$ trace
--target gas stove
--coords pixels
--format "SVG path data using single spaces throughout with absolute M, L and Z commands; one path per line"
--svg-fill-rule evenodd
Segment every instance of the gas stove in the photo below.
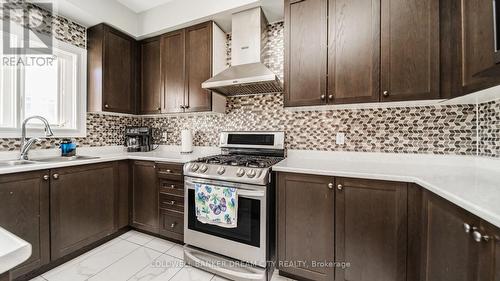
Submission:
M 284 159 L 284 133 L 280 132 L 223 132 L 221 135 L 220 145 L 223 150 L 224 154 L 201 158 L 189 163 L 184 166 L 184 173 L 186 176 L 251 184 L 260 185 L 265 185 L 269 182 L 270 167 Z
M 242 281 L 247 280 L 268 280 L 274 270 L 274 266 L 269 263 L 275 255 L 275 196 L 275 178 L 271 173 L 271 167 L 284 159 L 284 132 L 222 132 L 220 139 L 221 155 L 202 158 L 186 164 L 184 168 L 185 181 L 184 212 L 184 241 L 187 245 L 184 249 L 184 259 L 186 263 L 232 280 Z M 237 193 L 237 211 L 238 223 L 236 228 L 229 228 L 197 221 L 196 204 L 200 194 L 196 194 L 196 188 L 202 185 L 233 188 Z M 243 261 L 242 266 L 232 266 L 234 259 Z

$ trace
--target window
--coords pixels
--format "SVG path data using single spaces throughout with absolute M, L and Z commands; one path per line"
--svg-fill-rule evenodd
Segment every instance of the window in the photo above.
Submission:
M 21 126 L 24 119 L 31 116 L 40 115 L 48 120 L 56 137 L 81 137 L 86 135 L 86 50 L 74 46 L 70 44 L 53 39 L 52 55 L 31 53 L 24 55 L 8 55 L 3 52 L 3 41 L 8 39 L 11 47 L 42 44 L 33 33 L 28 42 L 18 38 L 23 38 L 22 33 L 12 30 L 19 29 L 18 24 L 16 28 L 10 28 L 10 34 L 2 33 L 0 45 L 1 50 L 0 77 L 0 137 L 19 137 L 21 133 Z M 28 124 L 28 135 L 43 136 L 42 124 L 38 120 L 34 120 Z

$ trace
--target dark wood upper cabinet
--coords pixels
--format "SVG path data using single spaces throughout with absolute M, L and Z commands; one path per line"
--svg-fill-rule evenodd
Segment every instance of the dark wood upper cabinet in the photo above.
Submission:
M 132 217 L 131 224 L 132 226 L 149 232 L 158 233 L 158 218 L 159 214 L 158 199 L 158 179 L 156 173 L 156 166 L 154 162 L 144 161 L 134 161 L 132 164 L 133 189 L 132 210 Z
M 327 100 L 327 0 L 285 0 L 285 13 L 284 17 L 285 23 L 285 63 L 284 76 L 285 106 L 302 106 L 326 104 Z
M 123 113 L 128 113 L 132 114 L 136 112 L 137 76 L 137 43 L 135 39 L 104 24 L 100 24 L 88 29 L 88 111 L 103 111 Z
M 381 0 L 381 101 L 392 101 L 434 99 L 440 97 L 440 72 L 439 67 L 440 63 L 439 42 L 439 0 Z
M 455 29 L 456 35 L 461 36 L 461 56 L 462 72 L 460 76 L 462 89 L 462 94 L 473 92 L 500 84 L 500 18 L 495 19 L 495 16 L 500 17 L 500 2 L 496 0 L 462 0 L 458 2 L 462 5 L 457 10 L 462 13 L 455 16 L 459 19 L 455 22 L 459 27 Z
M 144 114 L 161 113 L 161 97 L 162 93 L 161 84 L 161 54 L 160 50 L 161 40 L 159 36 L 151 39 L 144 40 L 140 42 L 140 70 L 141 68 L 140 77 L 141 77 L 140 82 L 141 87 L 140 90 L 140 105 L 139 113 Z
M 329 0 L 328 5 L 329 18 L 328 25 L 328 103 L 333 104 L 369 102 L 378 102 L 380 94 L 380 0 Z
M 101 164 L 89 165 L 51 170 L 51 186 L 50 190 L 51 212 L 50 216 L 51 236 L 51 256 L 52 260 L 58 259 L 95 242 L 115 232 L 115 195 L 117 184 L 115 166 L 113 162 Z
M 207 22 L 202 24 L 186 28 L 185 33 L 185 69 L 186 73 L 185 98 L 185 112 L 191 112 L 210 111 L 212 107 L 212 96 L 211 91 L 201 88 L 202 83 L 212 77 L 212 37 L 213 22 Z
M 334 280 L 334 267 L 327 267 L 313 266 L 313 262 L 335 262 L 334 255 L 335 216 L 334 218 L 335 191 L 330 188 L 335 180 L 331 177 L 297 174 L 279 173 L 278 178 L 278 216 L 278 260 L 282 265 L 279 270 L 298 277 L 310 280 L 320 280 L 329 281 Z M 306 263 L 292 267 L 284 266 L 286 262 L 296 262 L 302 260 Z
M 462 281 L 473 281 L 477 280 L 478 268 L 478 247 L 472 238 L 473 227 L 479 227 L 479 219 L 469 213 L 445 200 L 428 192 L 424 192 L 423 209 L 422 250 L 424 251 L 422 263 L 422 267 L 421 280 L 430 281 L 441 281 L 445 280 Z M 466 231 L 465 227 L 470 227 L 470 230 Z
M 185 103 L 185 55 L 185 30 L 179 30 L 166 34 L 162 36 L 161 44 L 162 62 L 161 60 L 162 76 L 162 85 L 164 93 L 163 112 L 170 113 L 183 112 L 183 107 Z
M 46 264 L 50 261 L 49 218 L 49 171 L 36 171 L 38 172 L 23 173 L 0 176 L 0 226 L 11 232 L 32 245 L 32 253 L 30 258 L 22 264 L 11 270 L 11 278 L 13 279 L 25 274 Z
M 407 237 L 407 184 L 405 183 L 343 178 L 337 178 L 335 187 L 336 197 L 335 209 L 336 223 L 335 257 L 337 261 L 349 261 L 351 266 L 345 269 L 337 268 L 336 279 L 350 281 L 369 281 L 373 280 L 396 281 L 406 281 Z

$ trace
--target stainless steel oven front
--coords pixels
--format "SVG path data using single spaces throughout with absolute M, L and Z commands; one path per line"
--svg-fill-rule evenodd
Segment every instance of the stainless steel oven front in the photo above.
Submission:
M 250 263 L 257 266 L 265 268 L 267 261 L 266 251 L 267 249 L 266 233 L 267 221 L 267 186 L 254 185 L 189 177 L 185 177 L 185 197 L 184 236 L 185 243 L 206 250 L 235 259 Z M 195 210 L 195 183 L 237 188 L 238 196 L 238 219 L 236 228 L 225 228 L 213 225 L 201 223 L 197 220 Z

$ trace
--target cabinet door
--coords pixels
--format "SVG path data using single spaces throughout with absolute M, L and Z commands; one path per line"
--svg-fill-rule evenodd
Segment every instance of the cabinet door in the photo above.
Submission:
M 462 281 L 476 281 L 477 271 L 478 248 L 471 236 L 471 232 L 467 233 L 464 229 L 464 223 L 472 227 L 477 227 L 479 223 L 478 219 L 447 201 L 425 191 L 423 203 L 423 227 L 422 238 L 423 244 L 421 248 L 426 251 L 423 256 L 423 263 L 421 279 L 427 281 L 441 281 L 445 280 Z
M 161 41 L 159 37 L 143 41 L 140 45 L 141 65 L 141 80 L 140 113 L 142 114 L 161 113 L 161 62 L 160 49 Z
M 50 259 L 49 224 L 49 181 L 44 179 L 44 176 L 49 176 L 48 171 L 35 172 L 0 176 L 0 226 L 18 236 L 22 239 L 30 243 L 32 247 L 32 254 L 29 259 L 11 271 L 11 276 L 13 279 L 38 268 L 48 263 Z
M 500 2 L 489 0 L 462 0 L 462 13 L 461 22 L 462 26 L 460 33 L 462 36 L 462 72 L 462 84 L 464 92 L 468 93 L 500 84 L 500 58 L 498 50 L 500 49 L 499 42 L 495 39 L 500 31 L 500 18 L 494 20 L 494 15 L 500 16 Z
M 116 228 L 119 229 L 129 226 L 130 202 L 131 197 L 130 194 L 131 188 L 130 181 L 131 177 L 129 171 L 130 167 L 128 161 L 121 161 L 116 163 L 117 167 L 116 171 L 118 175 L 117 177 L 118 185 L 116 195 L 115 202 L 117 202 L 116 207 L 116 216 L 115 220 L 116 224 Z
M 329 0 L 328 38 L 329 42 L 328 53 L 328 102 L 332 104 L 346 103 L 375 102 L 379 101 L 380 87 L 380 0 Z
M 500 281 L 500 230 L 496 227 L 486 222 L 481 222 L 480 230 L 478 230 L 479 234 L 483 237 L 479 240 L 475 241 L 480 248 L 479 261 L 479 271 L 478 269 L 479 276 L 478 281 Z
M 381 7 L 381 47 L 381 81 L 382 101 L 418 100 L 439 98 L 440 83 L 439 64 L 439 0 L 381 0 Z
M 335 205 L 336 223 L 336 260 L 350 262 L 350 267 L 345 269 L 337 268 L 336 275 L 337 280 L 356 281 L 406 281 L 407 235 L 407 184 L 403 183 L 343 178 L 337 178 L 336 183 L 336 201 Z
M 158 232 L 158 215 L 159 211 L 158 202 L 158 183 L 155 164 L 154 162 L 140 161 L 135 161 L 132 168 L 133 178 L 133 198 L 132 200 L 133 204 L 132 225 L 137 228 L 156 233 Z
M 327 0 L 285 0 L 285 65 L 284 69 L 285 79 L 284 83 L 285 97 L 285 106 L 296 106 L 319 105 L 326 103 L 327 87 Z
M 126 113 L 135 113 L 136 77 L 136 62 L 137 58 L 136 49 L 136 41 L 132 38 L 105 25 L 104 37 L 103 72 L 103 111 Z
M 186 94 L 185 98 L 186 112 L 192 112 L 211 111 L 212 97 L 211 91 L 202 88 L 200 84 L 212 77 L 212 22 L 208 22 L 202 24 L 187 28 L 185 32 L 186 40 Z
M 107 163 L 52 170 L 51 174 L 51 187 L 50 191 L 51 209 L 51 258 L 54 260 L 76 251 L 113 233 L 115 228 L 115 184 L 116 186 L 114 163 Z
M 278 178 L 278 250 L 279 270 L 300 277 L 312 280 L 322 280 L 329 281 L 334 279 L 334 267 L 315 266 L 314 262 L 334 262 L 334 191 L 329 188 L 329 184 L 333 184 L 333 178 L 329 177 L 297 174 L 279 173 Z M 292 267 L 285 266 L 285 262 L 296 262 L 302 260 L 305 264 L 297 263 Z
M 163 112 L 168 113 L 182 112 L 185 104 L 184 98 L 185 88 L 185 33 L 183 29 L 178 31 L 175 31 L 162 36 L 161 45 L 161 57 L 163 100 Z

